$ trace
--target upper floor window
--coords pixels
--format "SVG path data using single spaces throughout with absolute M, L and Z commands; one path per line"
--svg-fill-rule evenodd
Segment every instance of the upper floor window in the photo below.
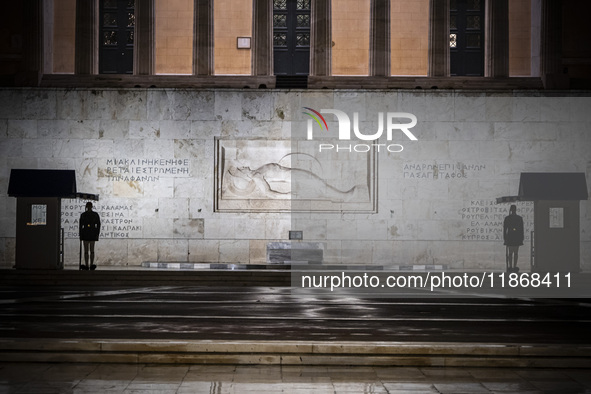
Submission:
M 134 0 L 100 0 L 99 7 L 100 11 L 99 16 L 100 29 L 99 34 L 99 73 L 110 74 L 133 74 L 133 68 L 134 35 L 135 23 Z

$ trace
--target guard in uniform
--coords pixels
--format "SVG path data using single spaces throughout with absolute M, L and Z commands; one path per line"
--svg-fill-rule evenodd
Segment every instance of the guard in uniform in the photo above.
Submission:
M 99 240 L 101 222 L 98 213 L 92 210 L 93 206 L 91 202 L 87 202 L 85 212 L 81 213 L 79 224 L 79 231 L 80 239 L 84 246 L 84 257 L 85 265 L 81 265 L 80 269 L 87 270 L 95 270 L 96 266 L 94 263 L 95 254 L 94 250 L 95 242 Z M 89 265 L 89 258 L 90 260 L 90 268 Z
M 506 258 L 507 272 L 518 272 L 519 268 L 517 267 L 518 253 L 519 246 L 523 245 L 524 237 L 524 233 L 523 218 L 516 214 L 517 205 L 511 205 L 510 210 L 510 214 L 504 218 L 503 240 L 506 247 Z

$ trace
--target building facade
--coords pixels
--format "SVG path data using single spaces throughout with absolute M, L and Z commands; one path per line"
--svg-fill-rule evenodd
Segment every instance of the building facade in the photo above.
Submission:
M 334 264 L 360 263 L 396 267 L 438 265 L 456 269 L 504 269 L 505 257 L 501 227 L 509 205 L 495 203 L 497 197 L 516 195 L 521 172 L 590 172 L 591 114 L 588 31 L 578 17 L 587 2 L 573 1 L 580 9 L 556 0 L 491 1 L 279 0 L 110 1 L 32 0 L 10 5 L 15 22 L 7 22 L 3 37 L 0 100 L 0 219 L 0 262 L 4 268 L 14 265 L 15 201 L 6 194 L 11 168 L 76 169 L 78 189 L 101 195 L 96 207 L 103 221 L 102 237 L 97 246 L 98 264 L 135 266 L 147 261 L 268 263 L 270 245 L 288 241 L 290 231 L 302 231 L 303 241 L 321 250 L 324 262 Z M 85 202 L 64 199 L 62 207 L 66 265 L 78 264 L 77 221 Z M 581 266 L 587 270 L 591 262 L 591 205 L 585 200 L 581 204 Z M 526 242 L 520 252 L 521 267 L 529 266 L 533 204 L 522 202 L 517 206 L 526 223 Z

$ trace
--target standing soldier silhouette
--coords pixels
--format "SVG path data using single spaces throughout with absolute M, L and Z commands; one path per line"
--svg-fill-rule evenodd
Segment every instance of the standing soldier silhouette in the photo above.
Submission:
M 510 214 L 504 218 L 503 240 L 506 247 L 506 258 L 507 272 L 518 272 L 519 268 L 517 267 L 518 253 L 519 246 L 523 245 L 524 235 L 524 229 L 522 217 L 516 214 L 517 205 L 511 205 L 510 210 Z
M 85 212 L 81 213 L 79 224 L 79 232 L 80 240 L 84 245 L 84 257 L 85 265 L 80 264 L 80 270 L 89 270 L 89 257 L 90 259 L 90 270 L 95 270 L 96 266 L 94 263 L 95 254 L 94 247 L 95 242 L 99 240 L 100 228 L 100 218 L 98 214 L 92 210 L 93 206 L 91 202 L 87 202 Z

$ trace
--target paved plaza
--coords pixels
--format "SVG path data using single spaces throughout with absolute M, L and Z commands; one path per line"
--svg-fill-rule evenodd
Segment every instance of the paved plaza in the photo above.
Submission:
M 321 366 L 168 365 L 86 364 L 2 363 L 0 367 L 0 393 L 43 393 L 128 394 L 137 393 L 170 394 L 264 394 L 269 393 L 312 394 L 420 394 L 424 393 L 455 394 L 479 393 L 516 394 L 582 394 L 591 392 L 591 370 L 503 369 L 461 368 L 417 368 Z
M 294 295 L 285 278 L 290 273 L 209 271 L 203 272 L 104 270 L 95 272 L 66 270 L 52 273 L 5 271 L 0 283 L 0 393 L 358 393 L 591 393 L 591 314 L 588 300 L 557 299 L 460 298 L 401 298 L 319 297 Z

